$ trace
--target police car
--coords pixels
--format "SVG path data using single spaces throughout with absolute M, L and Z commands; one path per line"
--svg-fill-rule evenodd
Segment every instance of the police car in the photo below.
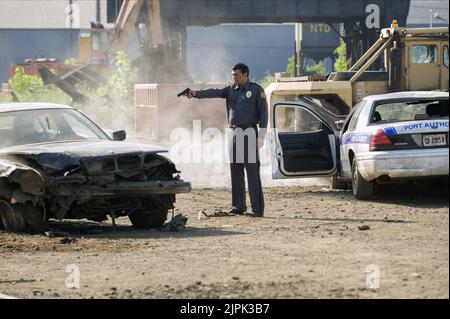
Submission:
M 337 117 L 311 101 L 303 100 L 293 103 L 276 103 L 272 109 L 272 175 L 274 179 L 332 176 L 332 188 L 342 188 L 351 181 L 354 197 L 361 199 L 373 196 L 374 185 L 384 183 L 415 180 L 419 178 L 439 179 L 448 184 L 449 166 L 449 92 L 401 92 L 364 97 L 340 123 Z

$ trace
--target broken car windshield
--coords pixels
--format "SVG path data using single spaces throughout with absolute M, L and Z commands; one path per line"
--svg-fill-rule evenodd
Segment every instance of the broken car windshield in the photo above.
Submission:
M 85 117 L 77 111 L 68 109 L 42 109 L 40 110 L 29 110 L 0 113 L 0 147 L 9 147 L 29 144 L 59 142 L 79 140 L 108 140 L 108 136 Z

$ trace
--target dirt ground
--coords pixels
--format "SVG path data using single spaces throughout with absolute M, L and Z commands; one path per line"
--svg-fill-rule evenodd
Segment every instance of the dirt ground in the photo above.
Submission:
M 225 188 L 194 189 L 192 193 L 179 196 L 175 213 L 181 213 L 189 218 L 185 231 L 175 232 L 158 230 L 140 231 L 132 229 L 126 218 L 121 219 L 119 228 L 114 233 L 110 223 L 66 222 L 58 225 L 59 229 L 70 232 L 70 236 L 52 238 L 41 235 L 23 235 L 0 233 L 0 293 L 22 298 L 449 298 L 449 204 L 448 189 L 401 189 L 397 186 L 386 188 L 379 198 L 369 201 L 355 200 L 350 191 L 330 191 L 321 186 L 309 187 L 290 186 L 266 188 L 266 217 L 256 218 L 242 216 L 206 218 L 201 212 L 212 213 L 217 209 L 228 209 L 230 200 L 230 191 Z M 80 288 L 66 288 L 66 279 L 74 273 L 68 265 L 78 266 L 80 277 Z

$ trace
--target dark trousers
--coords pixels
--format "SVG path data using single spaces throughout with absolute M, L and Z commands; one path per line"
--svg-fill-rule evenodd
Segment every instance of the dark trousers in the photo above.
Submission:
M 256 144 L 258 131 L 256 126 L 243 126 L 241 127 L 234 127 L 230 140 L 230 162 L 232 193 L 232 207 L 237 210 L 242 211 L 247 211 L 246 200 L 244 169 L 245 169 L 247 176 L 248 187 L 253 214 L 264 215 L 264 200 L 262 186 L 260 176 L 260 164 L 257 144 Z

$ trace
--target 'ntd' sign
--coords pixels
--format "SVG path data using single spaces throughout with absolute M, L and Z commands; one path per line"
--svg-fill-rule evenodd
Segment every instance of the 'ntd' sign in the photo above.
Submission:
M 310 47 L 319 48 L 336 48 L 339 44 L 339 37 L 337 33 L 327 24 L 319 23 L 302 23 L 302 47 L 307 48 L 312 48 Z M 333 28 L 336 30 L 339 30 L 339 24 L 333 24 Z

